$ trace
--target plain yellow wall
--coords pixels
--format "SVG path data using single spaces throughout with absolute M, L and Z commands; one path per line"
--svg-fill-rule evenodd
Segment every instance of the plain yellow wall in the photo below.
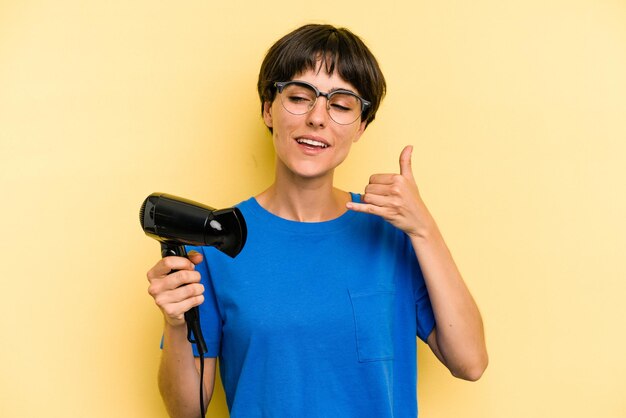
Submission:
M 420 416 L 431 418 L 626 417 L 626 279 L 626 3 L 622 0 L 536 1 L 343 1 L 294 2 L 122 1 L 4 1 L 0 2 L 0 218 L 2 270 L 0 306 L 0 417 L 166 417 L 155 383 L 162 318 L 147 293 L 146 269 L 158 259 L 158 244 L 142 234 L 138 220 L 139 205 L 150 192 L 166 191 L 219 207 L 233 204 L 269 185 L 274 170 L 270 138 L 261 122 L 255 89 L 257 71 L 266 49 L 281 35 L 306 22 L 325 22 L 349 27 L 362 36 L 380 60 L 390 91 L 377 117 L 337 175 L 338 186 L 360 192 L 371 173 L 395 170 L 402 145 L 415 144 L 413 167 L 425 200 L 437 219 L 484 316 L 492 364 L 478 384 L 454 380 L 424 347 L 420 346 Z M 219 390 L 209 416 L 226 417 L 223 394 Z

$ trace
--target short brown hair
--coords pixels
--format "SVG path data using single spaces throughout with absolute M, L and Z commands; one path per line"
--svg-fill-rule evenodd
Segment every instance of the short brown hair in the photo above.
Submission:
M 354 86 L 362 97 L 371 102 L 371 106 L 365 110 L 361 117 L 361 121 L 366 121 L 366 125 L 373 121 L 377 110 L 386 92 L 386 82 L 376 59 L 360 38 L 345 28 L 337 28 L 331 25 L 307 24 L 289 33 L 279 40 L 269 49 L 261 66 L 257 87 L 262 110 L 265 102 L 273 102 L 276 94 L 275 82 L 291 80 L 296 74 L 309 70 L 316 69 L 319 61 L 328 74 L 332 75 L 334 71 L 338 71 L 339 76 Z

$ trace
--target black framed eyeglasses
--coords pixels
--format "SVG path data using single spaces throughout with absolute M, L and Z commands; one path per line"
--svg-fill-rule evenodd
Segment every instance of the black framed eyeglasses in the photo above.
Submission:
M 296 115 L 302 115 L 307 113 L 314 107 L 319 96 L 323 96 L 327 99 L 326 108 L 332 120 L 341 125 L 347 125 L 355 122 L 372 103 L 362 98 L 350 90 L 342 89 L 338 89 L 327 93 L 322 92 L 313 85 L 304 81 L 292 80 L 293 81 L 279 82 L 274 83 L 283 106 L 289 113 Z

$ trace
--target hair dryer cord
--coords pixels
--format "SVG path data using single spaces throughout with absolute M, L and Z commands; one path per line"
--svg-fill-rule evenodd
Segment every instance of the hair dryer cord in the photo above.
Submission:
M 196 345 L 200 360 L 200 386 L 199 390 L 200 410 L 201 418 L 205 416 L 204 405 L 204 356 L 208 351 L 202 332 L 200 324 L 199 310 L 198 307 L 194 307 L 185 313 L 185 320 L 187 324 L 187 338 L 189 342 Z M 162 257 L 171 256 L 176 256 L 187 257 L 185 246 L 169 245 L 165 243 L 161 243 L 161 253 Z

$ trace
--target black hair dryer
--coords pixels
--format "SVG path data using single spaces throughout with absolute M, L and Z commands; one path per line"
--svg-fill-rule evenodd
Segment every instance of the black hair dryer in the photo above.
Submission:
M 236 207 L 217 210 L 211 207 L 186 199 L 163 193 L 153 193 L 145 199 L 140 210 L 140 223 L 145 233 L 161 243 L 161 257 L 172 256 L 187 256 L 185 245 L 202 246 L 212 246 L 231 257 L 237 256 L 243 248 L 247 235 L 247 229 L 242 213 Z M 201 356 L 208 352 L 200 326 L 198 308 L 194 307 L 184 314 L 188 329 L 188 340 L 196 345 Z

